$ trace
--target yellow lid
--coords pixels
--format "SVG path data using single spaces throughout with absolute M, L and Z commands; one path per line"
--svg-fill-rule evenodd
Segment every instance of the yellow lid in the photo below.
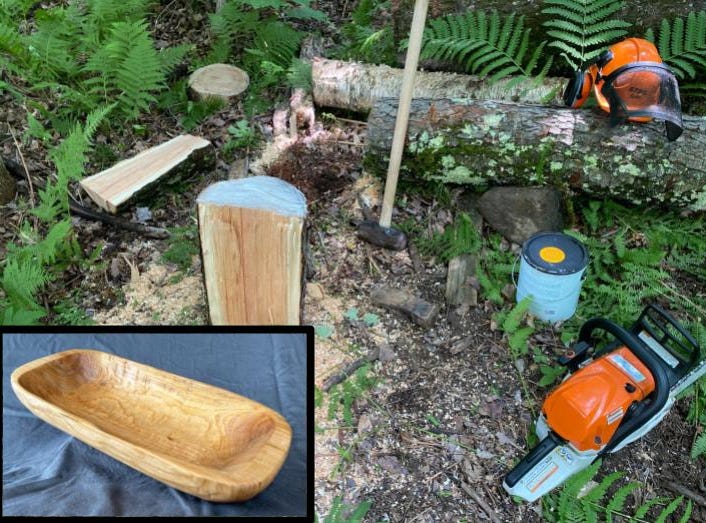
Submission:
M 557 247 L 550 246 L 542 248 L 539 252 L 539 255 L 542 260 L 549 263 L 560 263 L 564 261 L 566 256 L 565 252 L 561 249 Z

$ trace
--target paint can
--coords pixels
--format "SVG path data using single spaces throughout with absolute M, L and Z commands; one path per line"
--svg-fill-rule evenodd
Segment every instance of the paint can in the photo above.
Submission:
M 528 296 L 532 297 L 530 312 L 540 319 L 554 323 L 568 319 L 574 314 L 577 306 L 582 284 L 589 260 L 588 253 L 584 245 L 576 239 L 566 234 L 554 232 L 540 232 L 528 238 L 522 247 L 520 269 L 516 297 L 517 303 Z

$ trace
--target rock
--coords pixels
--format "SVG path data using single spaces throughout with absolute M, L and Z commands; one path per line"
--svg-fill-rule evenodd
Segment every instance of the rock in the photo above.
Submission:
M 306 289 L 305 291 L 307 296 L 316 301 L 320 300 L 324 298 L 324 291 L 322 285 L 318 283 L 312 282 L 308 282 L 306 285 Z
M 394 351 L 387 342 L 384 342 L 379 345 L 379 360 L 383 362 L 388 362 L 396 359 L 396 355 Z
M 408 475 L 409 473 L 408 469 L 401 464 L 397 457 L 388 455 L 380 457 L 377 461 L 377 465 L 387 472 L 397 474 Z
M 495 187 L 486 192 L 480 199 L 478 203 L 479 209 L 484 218 L 492 228 L 514 243 L 521 244 L 532 235 L 541 231 L 561 231 L 563 227 L 563 218 L 561 210 L 561 193 L 554 187 Z
M 136 221 L 140 223 L 145 223 L 152 219 L 152 213 L 148 207 L 137 207 L 135 213 L 136 211 Z
M 409 293 L 401 290 L 387 287 L 379 287 L 371 293 L 371 299 L 375 304 L 402 312 L 409 316 L 414 322 L 423 327 L 428 328 L 432 326 L 439 311 L 439 306 L 428 302 Z
M 357 430 L 359 434 L 360 434 L 372 431 L 373 425 L 370 417 L 366 412 L 359 417 Z

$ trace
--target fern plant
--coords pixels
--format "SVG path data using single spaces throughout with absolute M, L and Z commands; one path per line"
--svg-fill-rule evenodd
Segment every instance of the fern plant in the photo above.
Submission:
M 429 256 L 435 256 L 440 262 L 447 262 L 455 257 L 465 254 L 471 254 L 476 252 L 480 249 L 481 243 L 481 238 L 472 220 L 468 214 L 460 212 L 453 224 L 449 225 L 442 234 L 433 234 L 428 237 L 420 236 L 415 239 L 415 243 L 420 252 L 424 255 Z
M 545 21 L 543 25 L 548 29 L 547 34 L 555 39 L 548 46 L 561 50 L 560 54 L 573 70 L 579 69 L 582 65 L 598 56 L 606 44 L 610 43 L 627 34 L 626 29 L 632 25 L 614 17 L 624 6 L 624 2 L 617 0 L 544 0 L 545 7 L 541 13 L 552 15 L 552 19 Z
M 389 24 L 381 27 L 375 27 L 376 18 L 381 10 L 389 8 L 389 2 L 381 2 L 374 0 L 361 0 L 350 14 L 351 21 L 342 27 L 341 31 L 347 40 L 340 52 L 341 58 L 392 65 L 396 59 L 394 37 L 392 28 Z
M 600 482 L 593 481 L 601 465 L 600 459 L 593 464 L 569 478 L 558 493 L 552 493 L 542 498 L 543 516 L 548 523 L 596 523 L 600 521 L 611 523 L 615 516 L 630 517 L 630 521 L 636 523 L 647 523 L 648 521 L 665 522 L 669 516 L 676 512 L 683 503 L 683 495 L 670 501 L 664 498 L 654 498 L 637 507 L 631 517 L 626 512 L 625 505 L 629 495 L 642 485 L 637 482 L 629 482 L 616 489 L 611 488 L 626 474 L 622 472 L 614 472 L 603 477 Z M 693 506 L 689 500 L 678 522 L 689 523 Z M 665 507 L 656 515 L 656 519 L 644 519 L 651 510 L 666 503 Z
M 678 78 L 683 79 L 688 78 L 692 79 L 699 75 L 703 76 L 706 71 L 706 11 L 690 12 L 685 20 L 677 17 L 671 20 L 663 19 L 657 34 L 652 28 L 647 30 L 645 38 L 656 44 L 662 60 L 667 63 Z M 702 83 L 702 90 L 706 88 Z
M 68 212 L 68 182 L 82 178 L 85 155 L 91 144 L 91 138 L 100 122 L 114 106 L 107 106 L 88 114 L 85 125 L 77 124 L 69 136 L 58 146 L 52 150 L 51 156 L 57 170 L 57 181 L 49 184 L 40 194 L 40 204 L 31 212 L 48 224 L 48 231 L 43 235 L 26 221 L 22 224 L 20 234 L 21 244 L 8 243 L 5 265 L 0 279 L 5 295 L 0 301 L 2 324 L 34 324 L 47 314 L 47 310 L 37 301 L 36 296 L 56 275 L 62 268 L 57 262 L 61 259 L 74 259 L 82 253 L 76 242 L 70 241 L 72 233 L 70 218 Z
M 424 36 L 421 57 L 425 59 L 446 61 L 461 65 L 468 71 L 483 77 L 488 75 L 491 81 L 496 81 L 512 75 L 517 76 L 507 84 L 511 87 L 536 75 L 536 81 L 540 81 L 546 74 L 552 62 L 551 56 L 534 75 L 540 63 L 546 42 L 540 42 L 528 55 L 531 39 L 531 29 L 524 27 L 524 16 L 517 17 L 513 14 L 503 17 L 493 10 L 489 15 L 485 12 L 469 11 L 460 15 L 450 15 L 429 21 Z
M 361 523 L 369 510 L 372 503 L 369 501 L 365 501 L 355 506 L 347 507 L 349 506 L 344 505 L 341 497 L 339 496 L 334 498 L 329 514 L 324 518 L 322 523 Z M 318 515 L 315 521 L 319 522 Z

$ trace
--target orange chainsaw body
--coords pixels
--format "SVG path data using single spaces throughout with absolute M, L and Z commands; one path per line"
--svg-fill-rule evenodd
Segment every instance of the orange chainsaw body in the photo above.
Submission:
M 641 401 L 653 391 L 655 386 L 654 378 L 646 366 L 624 346 L 601 357 L 581 368 L 571 375 L 548 395 L 543 406 L 543 412 L 549 427 L 560 436 L 571 443 L 579 451 L 600 450 L 609 442 L 632 403 Z

